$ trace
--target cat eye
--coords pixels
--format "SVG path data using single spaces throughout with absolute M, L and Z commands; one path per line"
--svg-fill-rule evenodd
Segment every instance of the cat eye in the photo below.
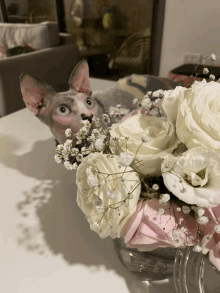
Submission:
M 92 108 L 95 106 L 95 102 L 92 98 L 88 98 L 87 97 L 86 102 L 87 107 L 91 109 Z
M 56 110 L 57 114 L 61 116 L 66 116 L 70 114 L 70 111 L 68 107 L 63 105 L 59 106 Z

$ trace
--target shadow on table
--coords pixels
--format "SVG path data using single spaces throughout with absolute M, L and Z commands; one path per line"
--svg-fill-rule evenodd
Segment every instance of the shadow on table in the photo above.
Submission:
M 103 266 L 109 271 L 113 270 L 125 279 L 128 288 L 131 293 L 135 293 L 148 292 L 145 285 L 139 282 L 136 287 L 136 281 L 132 276 L 122 265 L 118 259 L 114 250 L 112 239 L 110 237 L 102 239 L 94 232 L 90 230 L 89 225 L 83 213 L 76 203 L 77 188 L 75 182 L 76 172 L 65 169 L 63 165 L 54 162 L 55 144 L 53 138 L 46 141 L 40 141 L 35 143 L 32 150 L 22 155 L 16 155 L 16 151 L 22 146 L 11 138 L 7 139 L 7 149 L 2 157 L 1 162 L 10 168 L 14 168 L 26 176 L 35 178 L 41 182 L 30 190 L 23 192 L 23 200 L 17 203 L 17 207 L 20 217 L 18 228 L 20 232 L 17 242 L 31 253 L 38 253 L 43 255 L 51 252 L 55 255 L 62 255 L 63 258 L 69 265 L 80 264 L 90 267 L 92 272 L 98 272 Z

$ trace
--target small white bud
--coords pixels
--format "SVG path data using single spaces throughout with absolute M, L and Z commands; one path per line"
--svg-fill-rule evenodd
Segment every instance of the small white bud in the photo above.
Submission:
M 61 163 L 62 162 L 61 157 L 62 159 L 62 156 L 58 154 L 57 153 L 54 157 L 54 158 L 56 162 L 57 163 Z
M 169 201 L 170 199 L 170 194 L 165 193 L 167 194 L 162 194 L 161 200 L 163 201 L 161 202 L 165 202 L 164 203 Z
M 208 68 L 204 68 L 203 70 L 203 74 L 208 74 L 209 72 Z
M 173 230 L 172 233 L 173 239 L 179 239 L 179 238 L 181 234 L 179 230 Z
M 61 144 L 58 144 L 56 148 L 56 150 L 58 153 L 62 153 L 62 152 L 64 148 L 65 147 Z
M 202 225 L 204 225 L 208 223 L 209 221 L 209 219 L 205 216 L 201 216 L 203 217 L 199 217 L 197 220 L 198 223 Z
M 153 184 L 152 188 L 155 190 L 159 190 L 159 185 L 157 184 Z
M 214 228 L 216 233 L 220 233 L 220 225 L 216 225 L 215 228 Z
M 200 245 L 197 245 L 193 247 L 193 251 L 196 252 L 201 252 L 202 249 Z
M 210 74 L 209 77 L 210 80 L 214 81 L 215 80 L 215 76 L 212 74 Z
M 182 206 L 182 210 L 184 214 L 189 214 L 191 209 L 187 206 Z
M 66 137 L 70 137 L 72 133 L 72 130 L 69 128 L 68 127 L 65 131 L 65 135 Z
M 216 59 L 216 55 L 212 53 L 211 56 L 211 60 L 215 61 Z
M 139 101 L 136 97 L 133 101 L 133 104 L 136 105 Z
M 95 145 L 94 143 L 95 147 L 95 149 L 101 152 L 102 150 L 103 152 L 104 147 L 104 143 L 103 139 L 99 138 L 95 141 Z
M 141 141 L 146 143 L 148 140 L 148 136 L 149 135 L 146 134 L 142 135 L 141 139 L 143 140 Z

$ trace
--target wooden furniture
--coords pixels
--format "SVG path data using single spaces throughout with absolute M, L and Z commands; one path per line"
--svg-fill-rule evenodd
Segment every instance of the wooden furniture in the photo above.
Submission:
M 150 40 L 150 30 L 148 29 L 143 33 L 138 33 L 130 35 L 123 43 L 112 58 L 109 63 L 109 69 L 119 69 L 123 74 L 123 70 L 127 75 L 134 73 L 142 74 L 147 73 L 147 63 L 149 58 Z

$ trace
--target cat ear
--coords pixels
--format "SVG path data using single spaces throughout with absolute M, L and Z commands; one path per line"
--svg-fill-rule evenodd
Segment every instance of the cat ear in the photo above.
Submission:
M 52 87 L 48 85 L 36 77 L 30 74 L 24 73 L 23 72 L 20 76 L 20 83 L 21 91 L 23 98 L 24 102 L 29 110 L 32 111 L 35 115 L 39 115 L 40 109 L 44 104 L 45 107 L 46 100 L 51 99 L 53 95 L 55 92 Z
M 91 93 L 91 91 L 89 81 L 89 67 L 87 61 L 83 60 L 77 64 L 72 73 L 70 77 L 69 82 L 70 88 L 71 88 L 78 92 L 83 93 L 90 95 Z

